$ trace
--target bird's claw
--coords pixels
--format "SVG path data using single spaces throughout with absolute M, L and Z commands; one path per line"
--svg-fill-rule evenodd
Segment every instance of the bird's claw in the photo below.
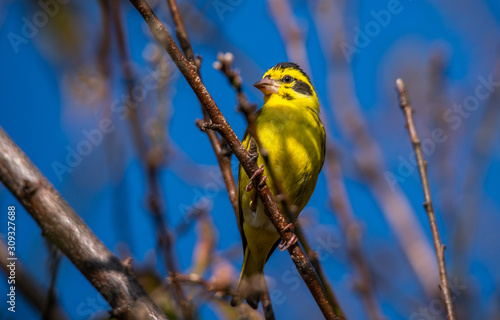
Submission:
M 294 233 L 291 238 L 287 241 L 282 241 L 279 245 L 279 250 L 282 251 L 286 250 L 293 245 L 298 242 L 298 238 Z
M 255 179 L 256 177 L 264 172 L 264 165 L 261 165 L 250 178 L 249 180 L 249 184 L 246 187 L 246 191 L 248 192 L 254 189 L 255 188 L 259 188 L 263 187 L 267 178 L 267 176 L 262 176 L 259 182 L 257 183 L 256 184 Z
M 289 223 L 286 227 L 285 225 L 284 231 L 288 230 L 292 230 L 290 231 L 294 232 L 294 227 L 293 223 Z
M 297 236 L 294 233 L 291 238 L 287 241 L 282 241 L 279 246 L 279 250 L 282 251 L 286 250 L 291 246 L 295 244 L 298 240 Z M 285 225 L 284 231 L 289 230 L 293 232 L 294 231 L 294 227 L 293 223 L 289 223 L 286 227 Z

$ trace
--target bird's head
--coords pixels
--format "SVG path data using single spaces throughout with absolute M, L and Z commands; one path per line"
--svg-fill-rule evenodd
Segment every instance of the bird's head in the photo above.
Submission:
M 297 64 L 288 62 L 279 63 L 267 71 L 261 80 L 253 85 L 264 93 L 264 99 L 266 103 L 270 99 L 283 99 L 295 103 L 308 102 L 318 106 L 318 112 L 319 110 L 319 106 L 317 100 L 317 96 L 309 78 L 301 69 Z

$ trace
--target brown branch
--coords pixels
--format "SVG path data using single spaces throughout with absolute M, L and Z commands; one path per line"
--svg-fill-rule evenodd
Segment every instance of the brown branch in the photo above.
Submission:
M 181 16 L 180 15 L 179 10 L 177 4 L 175 0 L 167 0 L 168 5 L 176 28 L 175 29 L 177 39 L 179 40 L 180 46 L 188 60 L 196 63 L 199 69 L 199 62 L 195 61 L 195 58 L 191 44 L 187 33 Z
M 18 258 L 15 262 L 16 266 L 15 273 L 15 283 L 16 289 L 22 294 L 24 298 L 42 314 L 46 314 L 46 319 L 62 320 L 69 319 L 68 315 L 64 311 L 57 300 L 58 299 L 53 299 L 49 305 L 44 291 L 46 291 L 28 271 L 24 266 L 23 262 Z M 1 235 L 0 238 L 0 260 L 4 262 L 8 262 L 9 254 L 5 240 Z M 0 267 L 5 273 L 8 279 L 11 271 L 7 263 L 1 263 Z
M 62 256 L 61 253 L 53 243 L 47 242 L 50 253 L 49 259 L 50 263 L 50 283 L 48 291 L 45 296 L 47 296 L 45 304 L 42 311 L 42 319 L 45 320 L 51 319 L 51 311 L 54 307 L 57 302 L 56 293 L 56 281 Z
M 0 179 L 26 209 L 40 227 L 45 238 L 54 243 L 71 261 L 108 302 L 113 310 L 112 316 L 122 319 L 130 318 L 166 319 L 166 317 L 153 302 L 137 281 L 134 275 L 127 271 L 123 264 L 95 235 L 54 188 L 50 183 L 4 131 L 0 127 Z
M 121 14 L 119 0 L 113 0 L 114 10 L 114 26 L 117 33 L 119 51 L 120 65 L 123 73 L 126 79 L 126 85 L 129 96 L 131 100 L 128 105 L 129 119 L 132 125 L 132 132 L 138 153 L 146 169 L 146 179 L 149 193 L 147 197 L 148 207 L 154 219 L 156 224 L 160 247 L 162 247 L 164 252 L 164 261 L 168 272 L 174 274 L 172 284 L 174 296 L 179 304 L 184 319 L 188 320 L 193 318 L 193 312 L 185 296 L 181 286 L 175 279 L 175 275 L 177 271 L 177 265 L 173 251 L 172 238 L 168 230 L 167 222 L 165 218 L 165 210 L 162 201 L 162 192 L 158 177 L 159 173 L 159 168 L 164 158 L 161 148 L 156 149 L 148 147 L 154 144 L 149 142 L 141 123 L 141 118 L 139 112 L 138 101 L 134 101 L 134 96 L 133 91 L 135 84 L 135 78 L 133 73 L 127 66 L 129 55 L 125 42 L 123 23 L 121 18 Z
M 148 4 L 142 0 L 129 0 L 144 18 L 153 34 L 168 53 L 194 91 L 200 102 L 209 114 L 213 124 L 217 126 L 217 131 L 224 139 L 240 162 L 248 176 L 252 176 L 257 169 L 256 163 L 252 162 L 247 151 L 243 146 L 210 95 L 199 76 L 197 68 L 184 57 L 182 53 L 176 45 L 170 34 L 152 11 Z M 298 244 L 294 244 L 288 249 L 293 261 L 324 315 L 328 319 L 344 319 L 341 310 L 330 305 L 324 290 L 315 273 L 313 268 L 307 259 L 304 253 Z M 267 185 L 265 185 L 257 190 L 260 198 L 264 205 L 266 214 L 277 230 L 282 240 L 287 241 L 291 240 L 294 235 L 292 230 L 286 229 L 287 223 Z
M 384 319 L 376 300 L 374 287 L 368 262 L 363 251 L 362 246 L 360 226 L 353 217 L 352 209 L 343 180 L 339 154 L 333 144 L 328 144 L 326 152 L 326 170 L 328 191 L 330 204 L 339 220 L 341 229 L 345 236 L 348 256 L 359 277 L 356 282 L 355 287 L 359 294 L 365 306 L 368 317 L 372 320 L 377 320 Z
M 263 284 L 263 290 L 264 290 L 262 295 L 261 300 L 263 310 L 265 319 L 268 320 L 275 320 L 275 317 L 269 292 L 267 283 L 265 279 L 265 277 L 262 278 Z
M 402 110 L 406 120 L 406 127 L 408 130 L 413 147 L 416 155 L 419 173 L 421 179 L 425 200 L 424 205 L 429 221 L 437 258 L 440 280 L 440 284 L 447 311 L 447 319 L 451 320 L 455 319 L 450 291 L 448 281 L 444 254 L 445 248 L 441 241 L 436 221 L 430 190 L 427 172 L 427 163 L 424 158 L 421 146 L 421 143 L 418 137 L 413 118 L 413 109 L 410 105 L 409 95 L 406 87 L 402 79 L 397 79 L 396 84 Z
M 219 283 L 216 279 L 210 280 L 206 280 L 202 278 L 202 276 L 197 273 L 185 274 L 181 274 L 179 273 L 175 275 L 179 282 L 189 284 L 202 286 L 207 292 L 211 292 L 219 296 L 224 297 L 228 296 L 233 297 L 238 294 L 230 288 L 229 283 Z M 171 275 L 167 279 L 167 281 L 172 281 Z
M 202 105 L 202 110 L 204 114 L 204 120 L 198 119 L 196 122 L 197 126 L 203 131 L 206 132 L 215 154 L 228 192 L 229 199 L 233 209 L 235 216 L 237 222 L 238 218 L 238 211 L 237 188 L 233 174 L 231 164 L 231 158 L 232 152 L 227 146 L 224 140 L 220 139 L 215 131 L 211 130 L 207 130 L 205 127 L 208 122 L 210 117 Z
M 256 131 L 255 122 L 255 113 L 257 106 L 255 103 L 250 103 L 242 88 L 242 79 L 238 71 L 233 68 L 233 64 L 234 56 L 229 52 L 224 54 L 218 53 L 218 61 L 214 64 L 214 68 L 221 71 L 226 77 L 236 92 L 237 98 L 237 109 L 243 113 L 247 121 L 248 126 L 247 129 L 250 135 L 254 138 L 268 171 L 269 176 L 273 182 L 275 190 L 275 196 L 282 206 L 285 216 L 289 222 L 294 222 L 295 232 L 308 258 L 315 270 L 321 282 L 325 289 L 329 302 L 333 305 L 338 305 L 337 299 L 318 259 L 318 254 L 310 245 L 306 238 L 301 225 L 298 221 L 292 221 L 291 217 L 296 216 L 295 212 L 297 209 L 290 201 L 276 176 L 274 168 L 270 163 L 267 150 L 263 147 Z
M 225 304 L 229 305 L 227 301 L 222 298 L 229 297 L 236 297 L 237 293 L 231 288 L 231 282 L 226 281 L 225 277 L 220 278 L 214 277 L 208 280 L 203 278 L 197 273 L 191 273 L 189 274 L 177 274 L 176 276 L 177 280 L 185 284 L 195 285 L 199 286 L 204 289 L 204 293 L 211 293 L 213 294 L 212 298 L 220 299 L 225 302 Z M 262 302 L 265 320 L 275 320 L 274 312 L 273 311 L 271 301 L 269 297 L 269 293 L 266 289 L 266 291 L 263 295 Z M 171 276 L 166 281 L 172 281 Z
M 217 239 L 218 235 L 211 216 L 209 214 L 206 209 L 201 209 L 197 220 L 196 231 L 196 241 L 193 250 L 193 255 L 190 269 L 193 274 L 203 275 L 212 263 L 215 249 L 217 246 Z

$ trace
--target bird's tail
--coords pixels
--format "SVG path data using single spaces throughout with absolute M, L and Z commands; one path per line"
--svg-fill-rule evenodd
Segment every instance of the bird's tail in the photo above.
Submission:
M 253 309 L 257 309 L 266 285 L 264 279 L 263 269 L 264 269 L 265 260 L 261 261 L 252 255 L 248 247 L 245 250 L 245 251 L 242 269 L 237 287 L 237 297 L 233 297 L 231 304 L 234 306 L 239 304 L 244 298 Z

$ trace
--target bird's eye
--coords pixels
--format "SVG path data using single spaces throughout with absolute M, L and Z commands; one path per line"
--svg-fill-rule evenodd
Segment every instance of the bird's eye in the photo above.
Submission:
M 283 82 L 288 84 L 293 82 L 294 78 L 289 75 L 285 75 L 282 80 Z

